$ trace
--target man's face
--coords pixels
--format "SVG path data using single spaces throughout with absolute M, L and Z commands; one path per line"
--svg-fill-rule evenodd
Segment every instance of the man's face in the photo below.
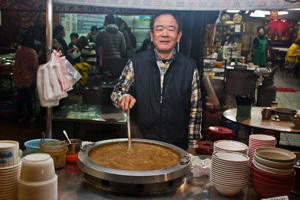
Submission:
M 90 33 L 95 36 L 97 34 L 97 30 L 94 30 Z
M 150 29 L 151 42 L 152 41 L 155 47 L 158 51 L 165 52 L 172 51 L 177 43 L 179 42 L 182 34 L 182 31 L 178 32 L 178 28 L 179 28 L 175 18 L 171 15 L 167 14 L 163 14 L 156 18 L 155 23 L 154 21 L 153 33 Z
M 60 33 L 61 36 L 64 37 L 65 37 L 65 29 L 63 29 Z
M 79 39 L 75 37 L 71 37 L 71 40 L 72 44 L 76 45 L 78 40 Z

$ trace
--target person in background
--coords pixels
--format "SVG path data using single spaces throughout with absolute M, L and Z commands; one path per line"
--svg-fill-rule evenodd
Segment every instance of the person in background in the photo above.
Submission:
M 175 49 L 175 47 L 179 42 L 182 35 L 182 29 L 180 17 L 170 12 L 161 12 L 153 17 L 150 24 L 150 32 L 151 40 L 154 45 L 154 49 L 144 51 L 134 56 L 129 60 L 124 69 L 120 78 L 119 82 L 115 87 L 111 96 L 113 104 L 124 111 L 130 111 L 132 123 L 136 128 L 132 130 L 132 136 L 139 137 L 167 142 L 185 149 L 190 153 L 196 154 L 197 143 L 201 136 L 201 102 L 200 79 L 198 70 L 194 61 Z
M 89 44 L 87 38 L 83 36 L 81 36 L 78 41 L 80 52 L 81 50 L 81 62 L 85 62 L 89 64 L 92 69 L 95 70 L 96 68 L 96 61 L 97 63 L 96 53 L 95 49 L 90 45 Z
M 98 28 L 96 26 L 92 26 L 91 28 L 91 32 L 87 35 L 87 38 L 90 43 L 94 43 L 95 41 L 96 36 L 98 31 Z
M 148 50 L 150 50 L 152 48 L 152 44 L 150 39 L 145 39 L 143 42 L 143 43 L 140 49 L 136 51 L 136 54 L 143 51 Z
M 299 47 L 300 43 L 300 39 L 298 39 L 290 46 L 288 51 L 286 55 L 286 65 L 290 65 L 294 66 L 294 75 L 297 77 L 299 77 L 299 70 L 300 64 L 299 60 L 300 52 Z
M 249 54 L 248 57 L 250 60 L 253 55 L 253 61 L 254 65 L 258 65 L 265 68 L 267 60 L 267 56 L 270 57 L 270 55 L 268 45 L 268 39 L 265 35 L 265 28 L 261 26 L 262 27 L 258 27 L 257 30 L 258 35 L 255 39 L 254 37 L 252 49 Z
M 132 46 L 130 37 L 129 35 L 127 23 L 121 18 L 116 18 L 116 24 L 121 32 L 123 33 L 125 39 L 126 45 L 126 53 L 125 57 L 128 57 L 129 58 L 133 56 L 134 55 L 134 51 Z
M 70 42 L 68 46 L 70 50 L 71 49 L 75 47 L 76 49 L 78 46 L 78 41 L 79 35 L 76 33 L 72 33 L 70 34 L 71 44 Z
M 38 56 L 34 48 L 34 40 L 32 36 L 28 35 L 23 35 L 22 40 L 21 47 L 16 53 L 14 68 L 14 72 L 12 78 L 17 88 L 18 92 L 18 103 L 17 108 L 18 114 L 18 118 L 20 122 L 24 121 L 33 123 L 35 120 L 33 113 L 32 98 L 34 93 L 35 87 L 36 77 L 38 69 Z M 23 111 L 26 110 L 26 112 Z
M 67 55 L 67 53 L 72 53 L 70 52 L 74 50 L 69 50 L 68 46 L 66 42 L 63 38 L 65 37 L 65 30 L 63 26 L 61 25 L 56 25 L 54 29 L 54 35 L 53 33 L 54 37 L 53 38 L 57 40 L 62 46 L 63 50 L 62 53 L 63 55 Z
M 125 56 L 126 50 L 126 45 L 123 33 L 118 30 L 118 26 L 116 25 L 115 24 L 115 17 L 110 14 L 105 17 L 105 21 L 104 24 L 105 28 L 103 30 L 99 31 L 97 35 L 96 36 L 95 43 L 97 48 L 101 46 L 102 46 L 103 54 L 102 58 L 122 58 L 122 56 Z
M 236 47 L 236 43 L 234 42 L 234 38 L 231 34 L 227 33 L 229 34 L 226 34 L 223 40 L 221 45 L 224 46 L 232 47 Z
M 80 52 L 78 46 L 78 41 L 79 35 L 76 33 L 72 33 L 71 35 L 70 33 L 71 43 L 70 42 L 68 46 L 69 48 L 69 52 L 71 55 L 73 62 L 74 63 L 80 63 Z

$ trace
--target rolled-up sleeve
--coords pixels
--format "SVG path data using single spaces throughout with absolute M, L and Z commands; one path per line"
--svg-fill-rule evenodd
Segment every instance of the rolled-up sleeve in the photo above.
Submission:
M 119 79 L 119 81 L 115 86 L 113 91 L 111 95 L 111 99 L 114 105 L 118 108 L 120 108 L 120 103 L 122 99 L 125 95 L 129 94 L 129 90 L 132 85 L 133 85 L 134 81 L 134 72 L 132 62 L 133 61 L 129 60 L 126 65 Z

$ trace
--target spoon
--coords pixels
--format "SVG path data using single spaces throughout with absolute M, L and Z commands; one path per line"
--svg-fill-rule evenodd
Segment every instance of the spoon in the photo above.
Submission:
M 128 138 L 128 150 L 127 148 L 128 152 L 132 152 L 133 150 L 131 144 L 131 135 L 130 120 L 130 108 L 128 108 L 127 113 L 127 124 Z
M 66 131 L 64 129 L 63 132 L 69 143 L 70 145 L 71 143 L 71 142 Z

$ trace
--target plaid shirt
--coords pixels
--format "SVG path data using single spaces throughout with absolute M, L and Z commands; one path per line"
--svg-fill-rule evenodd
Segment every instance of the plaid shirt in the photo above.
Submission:
M 189 139 L 188 148 L 197 148 L 198 146 L 197 142 L 201 137 L 201 122 L 202 114 L 201 101 L 200 80 L 199 73 L 197 69 L 194 70 L 192 85 L 191 83 L 192 91 L 190 103 L 191 101 L 191 110 L 190 115 L 188 139 Z M 131 60 L 129 60 L 124 69 L 120 77 L 119 83 L 115 87 L 111 97 L 113 104 L 118 108 L 120 108 L 120 104 L 121 100 L 124 96 L 129 94 L 129 88 L 133 85 L 134 81 L 134 72 L 133 65 Z M 176 53 L 176 50 L 170 60 L 164 62 L 157 56 L 154 50 L 156 57 L 156 62 L 160 72 L 160 76 L 161 92 L 162 94 L 164 77 Z

